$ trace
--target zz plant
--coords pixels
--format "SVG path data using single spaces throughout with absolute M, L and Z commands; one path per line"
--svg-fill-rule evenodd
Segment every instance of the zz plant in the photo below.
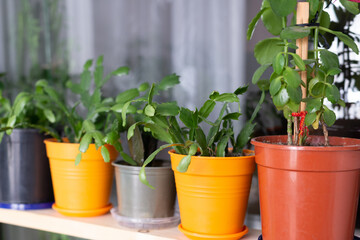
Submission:
M 325 105 L 327 99 L 331 104 L 345 106 L 344 101 L 340 99 L 340 93 L 334 82 L 334 77 L 341 72 L 337 55 L 325 48 L 319 46 L 323 39 L 322 34 L 331 34 L 358 54 L 359 50 L 353 39 L 341 32 L 329 29 L 331 21 L 327 8 L 332 1 L 316 0 L 309 0 L 309 8 L 310 24 L 295 24 L 297 0 L 263 0 L 261 9 L 250 23 L 248 29 L 247 38 L 251 39 L 257 22 L 261 19 L 268 31 L 274 36 L 257 43 L 254 50 L 255 57 L 260 66 L 253 75 L 252 82 L 259 85 L 263 89 L 268 89 L 272 98 L 273 102 L 277 109 L 282 111 L 288 122 L 288 145 L 304 145 L 308 134 L 307 126 L 311 126 L 316 130 L 321 124 L 325 139 L 325 145 L 329 145 L 327 126 L 333 125 L 336 119 L 335 113 Z M 295 51 L 298 47 L 295 43 L 295 39 L 300 39 L 308 37 L 313 44 L 308 59 L 302 59 Z M 351 13 L 359 14 L 359 4 L 345 0 L 340 0 L 341 4 Z M 262 75 L 269 68 L 273 70 L 269 79 L 263 80 Z M 301 104 L 306 105 L 306 109 L 299 110 Z M 302 71 L 306 81 L 300 77 Z M 305 90 L 303 95 L 301 88 Z
M 191 162 L 191 157 L 195 155 L 220 157 L 231 156 L 241 156 L 242 150 L 248 142 L 255 126 L 254 120 L 258 112 L 265 97 L 264 91 L 259 102 L 249 121 L 245 125 L 237 136 L 233 129 L 233 121 L 238 120 L 241 114 L 239 96 L 247 91 L 247 86 L 238 88 L 234 93 L 220 93 L 215 91 L 211 94 L 200 109 L 191 110 L 183 107 L 179 107 L 176 102 L 172 102 L 158 103 L 153 100 L 153 94 L 155 90 L 155 85 L 152 85 L 145 105 L 141 112 L 144 117 L 142 121 L 134 123 L 128 130 L 128 140 L 135 137 L 138 126 L 142 126 L 147 130 L 151 132 L 154 137 L 166 143 L 153 152 L 144 162 L 141 169 L 139 177 L 142 182 L 148 186 L 152 187 L 146 179 L 145 167 L 152 161 L 159 152 L 168 147 L 173 147 L 176 153 L 185 155 L 177 167 L 177 171 L 186 172 Z M 218 103 L 222 104 L 221 110 L 219 111 L 217 119 L 213 122 L 207 119 Z M 209 131 L 206 135 L 201 124 L 207 124 L 211 127 Z M 236 111 L 230 111 L 229 104 L 237 104 Z M 233 150 L 228 150 L 231 145 Z

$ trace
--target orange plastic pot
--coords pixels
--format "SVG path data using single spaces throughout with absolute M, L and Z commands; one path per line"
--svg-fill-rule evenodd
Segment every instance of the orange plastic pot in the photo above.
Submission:
M 82 154 L 82 159 L 79 165 L 75 167 L 75 160 L 76 156 L 79 152 L 79 144 L 74 143 L 58 142 L 54 139 L 45 140 L 47 155 L 50 162 L 50 167 L 54 191 L 55 202 L 52 208 L 60 213 L 67 216 L 86 217 L 95 216 L 104 214 L 110 210 L 112 206 L 109 200 L 114 171 L 111 163 L 105 163 L 101 154 L 101 147 L 96 151 L 95 144 L 91 144 L 86 152 Z M 107 145 L 105 146 L 109 150 L 111 162 L 115 160 L 118 154 L 114 147 Z
M 195 156 L 191 158 L 191 163 L 187 171 L 183 174 L 175 169 L 184 156 L 170 151 L 172 166 L 174 172 L 179 204 L 181 223 L 178 229 L 191 239 L 238 239 L 247 233 L 248 229 L 244 226 L 244 222 L 253 173 L 255 168 L 255 163 L 254 156 L 232 157 L 207 157 Z
M 263 240 L 302 240 L 306 239 L 347 240 L 353 239 L 355 226 L 356 212 L 358 203 L 360 176 L 360 139 L 329 137 L 331 147 L 315 146 L 294 146 L 280 145 L 279 143 L 286 144 L 287 136 L 269 136 L 255 138 L 250 142 L 255 146 L 256 160 L 258 167 L 260 205 Z M 307 139 L 314 144 L 323 143 L 323 137 L 314 136 Z

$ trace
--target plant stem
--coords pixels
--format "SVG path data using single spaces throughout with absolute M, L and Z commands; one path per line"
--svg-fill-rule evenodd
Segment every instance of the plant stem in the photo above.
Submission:
M 283 41 L 284 41 L 284 46 L 285 62 L 285 66 L 288 66 L 288 42 L 285 38 Z M 286 28 L 286 17 L 283 17 L 282 20 L 282 27 L 283 29 Z
M 298 142 L 299 136 L 298 121 L 298 117 L 294 117 L 294 141 L 295 145 L 297 145 L 299 141 Z
M 292 117 L 290 112 L 287 120 L 288 125 L 287 123 L 287 130 L 288 136 L 287 143 L 288 145 L 292 145 L 293 144 L 292 141 Z
M 326 127 L 325 123 L 323 119 L 320 120 L 321 122 L 324 135 L 324 137 L 325 141 L 324 146 L 329 146 L 328 131 Z

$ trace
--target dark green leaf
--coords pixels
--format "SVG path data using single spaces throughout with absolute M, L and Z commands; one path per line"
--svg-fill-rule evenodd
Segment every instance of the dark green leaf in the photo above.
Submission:
M 260 65 L 271 64 L 272 64 L 274 58 L 278 53 L 283 51 L 283 47 L 277 44 L 282 43 L 282 40 L 278 38 L 269 38 L 259 42 L 255 45 L 254 52 L 255 57 L 257 61 Z
M 298 0 L 269 0 L 271 7 L 275 14 L 280 17 L 285 17 L 294 11 L 296 7 L 297 1 Z
M 179 110 L 180 110 L 176 102 L 166 102 L 168 103 L 163 103 L 156 106 L 156 113 L 157 115 L 166 116 L 175 116 L 179 114 Z
M 355 15 L 359 14 L 359 7 L 358 3 L 349 1 L 350 0 L 340 0 L 341 4 L 346 8 L 346 10 Z
M 225 93 L 218 95 L 214 97 L 210 96 L 210 100 L 211 99 L 215 101 L 222 102 L 239 102 L 239 99 L 236 94 L 232 93 Z
M 337 68 L 332 68 L 328 70 L 327 73 L 329 75 L 334 76 L 340 73 L 341 73 L 341 69 Z
M 294 103 L 299 104 L 301 102 L 302 96 L 301 88 L 300 87 L 294 88 L 290 86 L 286 86 L 288 87 L 286 89 L 290 98 Z
M 310 29 L 305 27 L 297 26 L 289 26 L 291 27 L 287 27 L 281 31 L 280 36 L 283 39 L 300 39 L 306 37 L 310 34 Z
M 85 153 L 87 150 L 92 141 L 92 134 L 88 132 L 88 133 L 85 134 L 82 138 L 80 142 L 79 151 L 83 153 Z
M 196 123 L 193 122 L 193 112 L 186 108 L 184 108 L 182 107 L 180 111 L 180 115 L 179 116 L 180 120 L 184 123 L 184 125 L 190 128 L 194 128 L 196 127 Z
M 255 123 L 251 123 L 249 120 L 244 126 L 240 132 L 237 138 L 236 143 L 236 148 L 235 146 L 236 152 L 240 152 L 246 145 L 248 143 L 256 125 Z
M 114 145 L 115 143 L 119 141 L 119 134 L 113 131 L 112 131 L 108 133 L 107 133 L 104 139 L 104 142 L 108 144 Z
M 331 126 L 335 123 L 336 119 L 336 115 L 335 114 L 332 110 L 328 109 L 325 105 L 324 110 L 324 120 L 327 126 Z
M 274 59 L 273 63 L 272 63 L 274 71 L 278 74 L 282 74 L 281 73 L 284 67 L 285 63 L 285 57 L 284 57 L 282 52 L 278 53 Z
M 273 11 L 268 0 L 264 0 L 262 5 L 262 9 L 266 9 L 262 15 L 261 18 L 263 23 L 265 27 L 271 34 L 276 36 L 279 35 L 282 29 L 282 21 L 281 17 L 277 16 Z
M 314 98 L 316 99 L 311 99 L 308 101 L 307 102 L 306 107 L 306 111 L 309 113 L 314 113 L 320 110 L 321 106 L 322 106 L 321 102 L 321 98 Z
M 148 104 L 152 104 L 154 93 L 155 95 L 155 86 L 154 82 L 151 86 L 148 96 Z
M 321 14 L 320 22 L 320 26 L 327 28 L 331 27 L 330 26 L 331 21 L 330 19 L 330 15 L 325 11 L 324 10 Z M 324 31 L 320 31 L 321 34 L 324 34 Z
M 266 65 L 261 65 L 255 72 L 252 78 L 252 82 L 253 84 L 257 84 L 264 72 L 269 68 L 270 64 L 264 64 Z
M 248 85 L 245 85 L 247 86 L 237 88 L 234 92 L 234 94 L 239 95 L 243 94 L 247 91 L 248 87 Z
M 134 100 L 134 99 L 140 95 L 140 93 L 138 89 L 136 88 L 131 88 L 133 89 L 129 89 L 117 95 L 116 100 L 117 103 L 123 103 Z
M 224 116 L 223 119 L 224 120 L 238 120 L 241 115 L 241 113 L 237 112 L 232 112 L 234 113 L 230 113 Z
M 357 54 L 359 54 L 359 50 L 355 42 L 348 36 L 341 32 L 337 31 L 333 31 L 329 29 L 323 27 L 319 27 L 320 30 L 331 33 L 331 34 L 335 35 L 350 48 Z M 337 65 L 336 67 L 338 67 Z
M 280 90 L 282 84 L 281 81 L 282 77 L 280 77 L 282 76 L 278 77 L 271 81 L 270 86 L 270 95 L 273 96 L 277 94 Z
M 257 84 L 260 90 L 264 91 L 268 91 L 270 86 L 270 84 L 269 80 L 259 80 Z
M 209 115 L 213 110 L 216 104 L 213 100 L 207 100 L 204 104 L 200 109 L 199 111 L 199 115 L 204 118 L 207 118 Z
M 198 143 L 202 152 L 202 156 L 208 156 L 209 154 L 206 138 L 206 137 L 201 127 L 198 127 L 196 130 L 195 138 L 197 143 Z
M 288 85 L 294 88 L 297 88 L 301 83 L 301 79 L 299 73 L 293 69 L 289 67 L 286 67 L 283 74 L 285 80 Z
M 310 14 L 311 16 L 315 16 L 316 12 L 318 11 L 319 5 L 319 0 L 311 0 L 310 2 L 309 0 L 310 10 Z
M 163 141 L 167 143 L 172 143 L 172 139 L 170 134 L 163 128 L 159 126 L 156 124 L 146 123 L 145 126 L 146 127 L 150 129 L 154 136 L 156 138 L 161 141 Z
M 281 88 L 281 90 L 274 96 L 273 97 L 273 101 L 275 106 L 278 107 L 282 107 L 287 104 L 287 103 L 289 100 L 289 96 L 285 88 Z
M 316 120 L 317 114 L 316 112 L 311 112 L 313 113 L 308 113 L 305 118 L 305 125 L 307 126 L 312 125 L 315 120 Z
M 133 166 L 137 166 L 137 164 L 129 155 L 122 151 L 119 152 L 122 159 L 129 164 Z
M 317 97 L 321 95 L 322 94 L 323 86 L 324 83 L 319 80 L 320 79 L 316 77 L 312 79 L 311 79 L 309 83 L 309 91 L 312 96 Z
M 293 58 L 296 65 L 300 70 L 304 71 L 306 70 L 304 61 L 302 60 L 300 56 L 294 53 L 290 53 L 288 54 L 292 55 Z
M 87 60 L 86 63 L 85 63 L 83 68 L 85 69 L 83 70 L 88 70 L 92 65 L 93 64 L 93 60 L 91 59 L 89 60 Z
M 333 68 L 339 68 L 339 63 L 338 56 L 335 54 L 329 51 L 323 49 L 320 53 L 320 58 L 324 68 L 325 68 L 326 72 L 327 71 Z
M 338 102 L 340 98 L 340 93 L 338 88 L 334 85 L 327 85 L 326 87 L 326 91 L 325 93 L 327 98 L 330 102 L 334 104 L 338 103 Z
M 264 9 L 261 9 L 248 25 L 247 36 L 247 40 L 250 40 L 252 36 L 255 29 L 255 27 L 257 24 L 263 13 L 266 9 L 267 8 L 262 8 Z
M 216 150 L 216 156 L 219 157 L 225 157 L 225 150 L 228 144 L 230 137 L 233 133 L 232 131 L 229 131 L 219 139 Z

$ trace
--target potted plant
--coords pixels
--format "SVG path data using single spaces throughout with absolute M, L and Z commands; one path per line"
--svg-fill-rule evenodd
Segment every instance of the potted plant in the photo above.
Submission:
M 241 114 L 239 106 L 232 113 L 229 108 L 229 103 L 239 104 L 238 96 L 246 91 L 247 87 L 238 88 L 234 93 L 225 93 L 221 94 L 215 91 L 211 94 L 209 98 L 200 109 L 191 110 L 186 108 L 179 108 L 175 102 L 171 102 L 159 104 L 152 99 L 152 91 L 153 87 L 150 91 L 148 100 L 142 112 L 147 116 L 144 121 L 133 124 L 128 131 L 128 138 L 134 137 L 136 126 L 141 125 L 150 130 L 155 137 L 167 143 L 156 150 L 146 159 L 140 171 L 140 181 L 152 188 L 146 177 L 148 171 L 147 166 L 160 151 L 168 147 L 174 147 L 170 152 L 173 172 L 174 171 L 180 211 L 181 221 L 179 228 L 186 236 L 192 239 L 210 238 L 237 239 L 246 234 L 248 230 L 243 224 L 246 211 L 252 176 L 255 166 L 254 157 L 249 150 L 241 150 L 246 146 L 255 125 L 252 121 L 259 110 L 265 95 L 263 94 L 259 103 L 251 118 L 245 125 L 241 132 L 236 136 L 232 127 Z M 223 103 L 222 107 L 215 122 L 210 121 L 208 117 L 213 111 L 217 102 Z M 211 128 L 206 136 L 200 123 L 208 124 Z
M 146 167 L 148 180 L 154 187 L 150 188 L 140 182 L 138 177 L 143 165 L 145 159 L 157 149 L 158 137 L 154 136 L 142 126 L 137 125 L 133 130 L 133 135 L 128 140 L 127 144 L 130 155 L 122 155 L 122 160 L 114 162 L 117 192 L 118 206 L 110 211 L 119 224 L 129 227 L 139 229 L 156 229 L 168 227 L 179 224 L 180 220 L 179 216 L 175 216 L 175 203 L 176 193 L 174 175 L 172 170 L 170 161 L 159 159 L 154 161 Z M 147 84 L 147 90 L 140 96 L 138 89 L 129 89 L 118 96 L 119 99 L 124 97 L 133 95 L 133 99 L 126 104 L 139 110 L 135 113 L 129 114 L 126 121 L 123 120 L 123 126 L 127 129 L 136 122 L 143 121 L 149 117 L 142 112 L 144 102 L 151 96 L 158 95 L 160 91 L 166 90 L 179 83 L 179 77 L 174 74 L 164 77 L 160 82 L 154 84 L 154 87 L 150 89 Z M 178 110 L 177 106 L 172 105 L 168 105 L 169 108 L 163 109 L 169 114 L 176 114 Z
M 46 133 L 52 133 L 51 128 L 55 126 L 61 120 L 55 117 L 54 112 L 56 109 L 50 106 L 49 99 L 43 98 L 36 90 L 32 92 L 20 92 L 12 103 L 3 92 L 3 86 L 1 83 L 0 88 L 0 165 L 1 172 L 0 175 L 0 207 L 5 208 L 24 210 L 31 209 L 49 208 L 54 200 L 49 165 L 43 142 Z M 54 137 L 57 137 L 55 133 Z
M 324 32 L 332 34 L 358 54 L 358 48 L 352 39 L 343 33 L 329 29 L 330 18 L 326 10 L 327 2 L 317 0 L 299 3 L 295 0 L 285 1 L 264 0 L 260 11 L 249 25 L 248 38 L 251 38 L 256 23 L 261 18 L 265 26 L 275 37 L 261 41 L 255 46 L 254 53 L 257 60 L 261 65 L 255 72 L 252 81 L 263 88 L 267 87 L 277 109 L 282 111 L 287 121 L 287 136 L 270 136 L 254 138 L 251 142 L 255 147 L 256 159 L 258 166 L 260 205 L 263 238 L 267 240 L 276 239 L 353 239 L 359 189 L 360 167 L 360 140 L 351 138 L 329 137 L 327 127 L 333 125 L 336 119 L 335 113 L 325 104 L 327 99 L 331 104 L 345 105 L 334 82 L 334 76 L 341 72 L 337 55 L 319 46 L 319 40 Z M 342 0 L 341 2 L 346 9 L 359 12 L 357 3 Z M 316 128 L 322 127 L 324 136 L 309 136 L 309 128 Z M 260 80 L 262 75 L 269 66 L 273 70 L 269 80 Z M 293 21 L 288 22 L 289 17 L 298 7 Z M 313 48 L 308 51 L 308 37 L 313 42 Z
M 79 100 L 72 106 L 63 104 L 58 93 L 44 81 L 38 81 L 36 85 L 40 91 L 51 99 L 54 105 L 59 107 L 65 123 L 63 130 L 65 137 L 61 139 L 45 139 L 46 150 L 49 158 L 54 189 L 55 201 L 53 208 L 64 215 L 84 217 L 100 215 L 109 211 L 112 206 L 109 199 L 113 177 L 113 167 L 111 163 L 118 155 L 123 153 L 122 147 L 119 141 L 122 124 L 122 117 L 131 107 L 121 113 L 117 113 L 123 109 L 118 107 L 122 99 L 103 98 L 101 90 L 103 85 L 113 76 L 121 76 L 127 74 L 129 70 L 127 67 L 121 67 L 103 77 L 103 59 L 101 55 L 97 60 L 93 73 L 90 69 L 94 61 L 88 60 L 84 65 L 84 69 L 81 75 L 80 83 L 68 82 L 67 86 L 71 91 L 79 96 Z

